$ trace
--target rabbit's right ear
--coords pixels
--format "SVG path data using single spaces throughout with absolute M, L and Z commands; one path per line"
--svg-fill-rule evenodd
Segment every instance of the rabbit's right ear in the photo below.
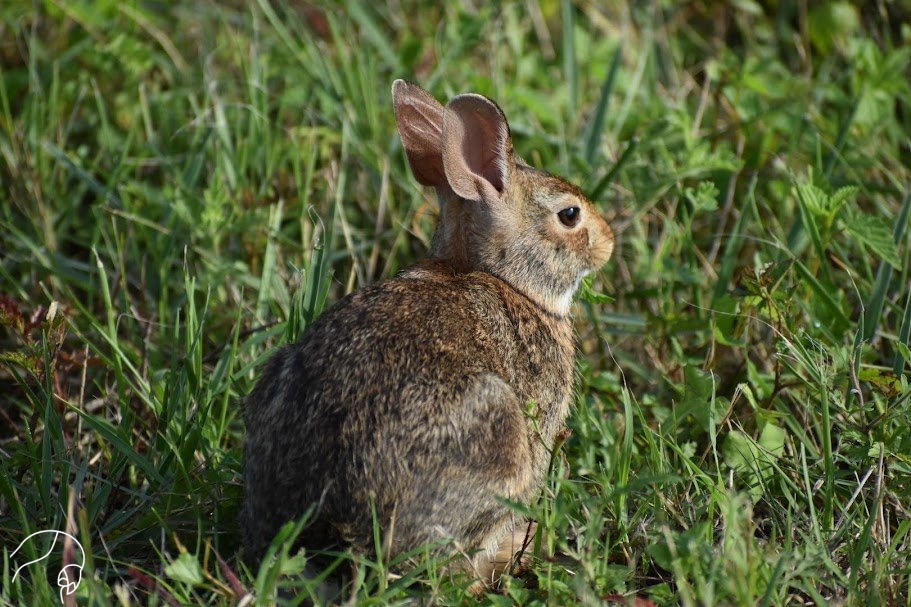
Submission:
M 444 108 L 434 97 L 417 85 L 398 79 L 393 83 L 392 92 L 397 127 L 413 173 L 417 181 L 423 185 L 438 188 L 448 188 L 442 157 L 442 129 Z
M 443 163 L 449 185 L 457 195 L 467 200 L 490 203 L 500 200 L 507 188 L 515 166 L 512 142 L 508 123 L 502 111 L 493 101 L 479 94 L 463 94 L 451 99 L 445 110 L 443 124 Z

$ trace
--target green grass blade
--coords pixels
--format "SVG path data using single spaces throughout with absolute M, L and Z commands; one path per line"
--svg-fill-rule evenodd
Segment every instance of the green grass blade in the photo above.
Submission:
M 865 306 L 864 319 L 864 331 L 863 335 L 865 342 L 873 339 L 879 326 L 886 297 L 891 283 L 893 267 L 883 259 L 878 267 L 875 282 L 870 297 Z M 909 183 L 894 226 L 893 237 L 895 243 L 900 244 L 905 237 L 911 210 L 911 183 Z
M 267 314 L 270 299 L 272 295 L 272 283 L 275 278 L 276 240 L 279 236 L 279 232 L 283 216 L 284 201 L 280 200 L 270 211 L 269 234 L 263 259 L 263 266 L 261 274 L 256 310 L 256 317 L 259 322 L 263 322 Z
M 588 198 L 594 201 L 598 201 L 601 197 L 608 186 L 612 183 L 619 172 L 630 160 L 639 143 L 638 138 L 633 138 L 629 142 L 618 160 L 596 184 L 591 189 L 587 194 Z
M 568 93 L 568 111 L 570 123 L 575 125 L 576 115 L 579 109 L 578 96 L 579 92 L 578 75 L 578 65 L 576 60 L 575 45 L 575 9 L 571 0 L 562 0 L 561 4 L 563 69 Z
M 911 351 L 911 289 L 909 289 L 905 302 L 898 338 L 898 343 L 903 344 Z M 906 361 L 904 356 L 900 350 L 893 355 L 893 373 L 900 374 L 906 365 L 911 365 L 911 360 Z M 911 262 L 911 256 L 908 261 Z
M 586 159 L 589 164 L 593 163 L 604 126 L 604 120 L 614 86 L 616 75 L 622 59 L 622 46 L 618 45 L 614 52 L 609 70 L 601 89 L 599 100 L 596 106 L 589 126 L 584 149 Z

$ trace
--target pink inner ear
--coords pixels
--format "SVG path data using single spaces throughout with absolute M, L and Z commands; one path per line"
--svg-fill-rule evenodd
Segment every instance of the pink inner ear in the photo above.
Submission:
M 450 185 L 459 196 L 473 200 L 496 200 L 508 186 L 511 148 L 508 125 L 499 108 L 487 98 L 472 93 L 456 97 L 447 105 L 444 115 L 443 142 L 443 156 L 445 172 Z
M 474 134 L 465 138 L 462 143 L 462 150 L 467 163 L 472 170 L 491 184 L 498 193 L 502 193 L 505 188 L 505 174 L 506 166 L 503 136 L 500 125 L 485 119 L 480 113 L 472 112 L 465 119 L 467 132 Z

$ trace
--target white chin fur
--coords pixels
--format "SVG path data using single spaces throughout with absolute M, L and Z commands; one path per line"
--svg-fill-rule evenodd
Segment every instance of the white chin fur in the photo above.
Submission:
M 574 291 L 568 291 L 568 292 L 559 297 L 556 301 L 555 310 L 556 313 L 562 316 L 568 314 L 571 306 L 574 293 Z
M 569 313 L 572 304 L 573 298 L 579 287 L 583 278 L 591 272 L 588 270 L 584 270 L 577 278 L 569 289 L 556 299 L 555 304 L 556 311 L 558 314 L 565 315 Z

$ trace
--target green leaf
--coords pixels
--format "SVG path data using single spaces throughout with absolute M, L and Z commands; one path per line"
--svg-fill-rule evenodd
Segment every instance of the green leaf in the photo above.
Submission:
M 785 431 L 781 427 L 771 423 L 766 423 L 760 435 L 758 442 L 761 447 L 765 450 L 761 455 L 769 464 L 774 459 L 776 459 L 784 453 L 784 446 L 786 435 Z
M 859 187 L 855 186 L 844 186 L 835 191 L 829 198 L 829 206 L 836 213 L 846 204 L 854 201 L 859 190 Z
M 822 189 L 811 183 L 797 184 L 798 194 L 805 207 L 812 212 L 814 216 L 824 218 L 829 215 L 830 207 L 830 198 Z
M 196 556 L 187 552 L 182 552 L 178 558 L 165 567 L 165 574 L 170 578 L 191 585 L 200 585 L 203 581 L 203 577 L 201 569 Z
M 885 445 L 880 441 L 876 441 L 871 444 L 866 455 L 871 458 L 879 458 L 880 454 L 885 452 Z
M 728 433 L 722 449 L 723 456 L 725 463 L 739 473 L 748 476 L 753 476 L 758 470 L 757 464 L 759 457 L 759 450 L 755 442 L 747 435 L 739 431 L 734 430 Z
M 694 207 L 694 213 L 717 210 L 718 204 L 717 198 L 719 191 L 713 181 L 703 181 L 698 184 L 697 188 L 685 188 L 684 193 L 686 197 Z
M 614 298 L 606 294 L 595 291 L 592 285 L 594 278 L 593 276 L 589 276 L 583 279 L 578 292 L 578 298 L 591 304 L 605 304 L 613 302 Z
M 859 370 L 858 376 L 860 381 L 868 383 L 873 390 L 888 398 L 895 397 L 902 393 L 902 385 L 899 376 L 890 370 L 885 370 L 869 367 L 864 367 Z
M 892 230 L 884 217 L 859 213 L 852 213 L 844 224 L 845 230 L 861 243 L 896 269 L 900 269 L 901 263 L 898 252 L 898 247 L 893 239 Z
M 760 435 L 758 442 L 743 432 L 737 431 L 731 431 L 725 439 L 722 450 L 724 460 L 741 478 L 747 486 L 750 494 L 754 499 L 762 495 L 762 488 L 772 477 L 774 473 L 773 463 L 784 453 L 784 445 L 786 434 L 782 428 L 772 423 L 766 423 Z
M 911 363 L 911 349 L 905 344 L 900 342 L 896 342 L 895 345 L 899 353 L 906 363 Z
M 651 557 L 658 566 L 666 570 L 671 570 L 673 566 L 674 558 L 669 546 L 665 543 L 652 543 L 646 547 L 647 554 Z
M 854 186 L 843 186 L 830 195 L 822 188 L 812 183 L 797 184 L 799 198 L 806 208 L 816 217 L 822 220 L 823 228 L 826 231 L 848 202 L 853 202 L 860 188 Z

